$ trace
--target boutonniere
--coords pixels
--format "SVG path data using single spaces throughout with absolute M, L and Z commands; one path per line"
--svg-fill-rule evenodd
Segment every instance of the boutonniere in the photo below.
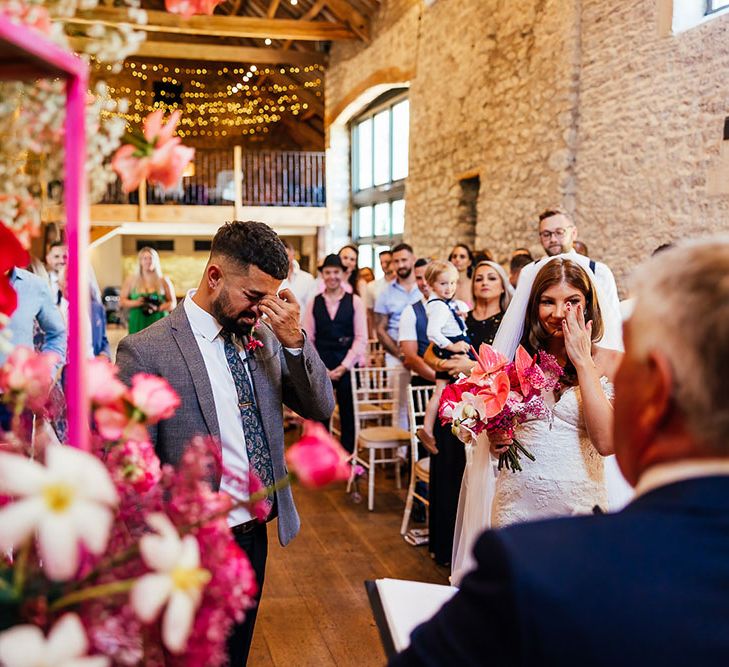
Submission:
M 256 323 L 252 326 L 250 331 L 246 339 L 245 348 L 247 352 L 252 353 L 258 348 L 263 348 L 263 342 L 258 339 L 254 337 L 254 333 L 259 323 L 257 320 Z

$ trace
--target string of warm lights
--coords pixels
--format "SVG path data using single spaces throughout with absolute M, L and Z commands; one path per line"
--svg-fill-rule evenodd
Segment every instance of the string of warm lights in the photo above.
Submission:
M 238 135 L 251 135 L 269 132 L 269 126 L 282 120 L 284 114 L 299 115 L 307 111 L 311 106 L 300 98 L 300 91 L 305 90 L 307 95 L 322 96 L 322 67 L 318 65 L 258 68 L 255 64 L 244 67 L 182 67 L 161 63 L 143 63 L 126 61 L 123 66 L 127 75 L 139 80 L 139 89 L 127 85 L 107 86 L 107 93 L 111 99 L 126 97 L 130 100 L 129 108 L 123 113 L 117 110 L 105 112 L 105 116 L 114 116 L 124 119 L 129 126 L 139 125 L 147 114 L 162 108 L 167 114 L 179 108 L 183 113 L 177 132 L 181 137 L 222 137 Z M 282 82 L 267 79 L 267 75 L 294 74 L 308 76 L 310 80 Z M 165 89 L 148 90 L 146 81 L 158 81 L 169 86 L 180 86 L 180 91 Z M 106 70 L 106 64 L 93 61 L 96 71 Z M 258 81 L 261 85 L 254 82 L 254 77 L 261 77 Z M 207 83 L 200 77 L 208 77 Z

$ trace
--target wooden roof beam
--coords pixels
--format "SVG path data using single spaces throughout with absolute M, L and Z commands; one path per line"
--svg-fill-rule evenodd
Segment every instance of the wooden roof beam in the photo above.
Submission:
M 357 30 L 340 23 L 320 21 L 218 15 L 208 16 L 192 16 L 188 20 L 172 13 L 151 10 L 147 12 L 148 24 L 130 24 L 126 11 L 112 8 L 99 7 L 92 11 L 80 12 L 72 17 L 57 19 L 70 24 L 85 25 L 99 24 L 113 26 L 124 23 L 138 30 L 149 32 L 200 36 L 290 40 L 322 41 L 357 39 Z
M 196 60 L 210 62 L 219 62 L 265 64 L 319 65 L 325 66 L 328 58 L 322 53 L 297 51 L 278 49 L 236 46 L 222 46 L 213 44 L 147 40 L 141 43 L 133 57 L 138 57 L 181 60 Z M 90 40 L 86 38 L 72 37 L 69 40 L 73 49 L 78 52 L 83 51 Z

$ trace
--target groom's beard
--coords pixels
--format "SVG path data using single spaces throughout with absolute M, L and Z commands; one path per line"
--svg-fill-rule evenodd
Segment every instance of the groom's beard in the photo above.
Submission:
M 230 332 L 240 337 L 248 336 L 258 319 L 256 313 L 250 310 L 246 310 L 234 312 L 226 288 L 221 293 L 219 297 L 211 302 L 211 308 L 212 314 L 225 331 Z

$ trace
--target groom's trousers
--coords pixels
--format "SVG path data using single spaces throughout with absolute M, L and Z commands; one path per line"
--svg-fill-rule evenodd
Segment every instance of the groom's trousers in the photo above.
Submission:
M 228 640 L 228 647 L 229 663 L 231 667 L 244 667 L 247 662 L 253 635 L 259 603 L 263 587 L 268 547 L 267 530 L 267 523 L 258 523 L 251 531 L 243 534 L 237 534 L 234 530 L 234 537 L 237 543 L 244 551 L 248 557 L 255 573 L 258 586 L 258 591 L 256 597 L 256 606 L 246 611 L 246 615 L 243 623 L 234 625 Z

